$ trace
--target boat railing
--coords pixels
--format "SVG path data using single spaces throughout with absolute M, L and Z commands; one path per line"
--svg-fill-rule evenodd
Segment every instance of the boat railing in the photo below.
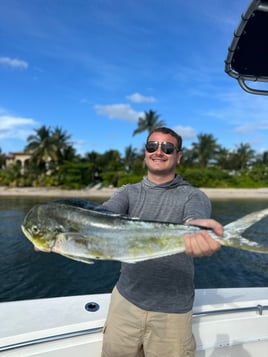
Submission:
M 243 307 L 238 307 L 221 309 L 207 310 L 198 312 L 194 312 L 193 315 L 194 316 L 212 315 L 217 314 L 235 313 L 251 311 L 256 311 L 257 314 L 262 315 L 264 310 L 268 310 L 268 305 L 262 305 L 258 304 L 257 306 Z
M 98 327 L 89 329 L 74 331 L 66 333 L 39 338 L 20 342 L 8 345 L 2 346 L 0 346 L 0 352 L 1 352 L 14 349 L 19 348 L 30 346 L 43 343 L 52 342 L 59 340 L 70 338 L 78 337 L 80 336 L 98 333 L 102 332 L 103 328 L 103 326 Z
M 50 336 L 45 337 L 31 340 L 24 341 L 4 346 L 0 346 L 0 352 L 11 350 L 13 349 L 25 347 L 43 343 L 51 342 L 59 340 L 81 336 L 90 334 L 101 333 L 103 329 L 103 325 L 99 327 L 76 331 L 74 331 L 67 333 Z M 259 304 L 255 306 L 238 307 L 221 309 L 207 310 L 193 313 L 193 317 L 207 316 L 219 314 L 239 313 L 244 312 L 250 312 L 255 311 L 258 315 L 262 315 L 264 310 L 268 310 L 268 305 L 261 305 Z

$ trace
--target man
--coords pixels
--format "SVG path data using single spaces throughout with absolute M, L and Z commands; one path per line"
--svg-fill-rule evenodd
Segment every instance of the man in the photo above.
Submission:
M 194 278 L 193 257 L 212 255 L 220 246 L 205 230 L 185 236 L 185 246 L 186 252 L 165 257 L 132 264 L 123 263 L 119 280 L 113 291 L 108 315 L 104 330 L 104 335 L 102 357 L 194 357 L 195 343 L 192 333 L 192 310 L 194 295 Z M 219 223 L 209 218 L 211 211 L 211 203 L 205 194 L 182 179 L 176 172 L 176 167 L 180 162 L 182 155 L 181 149 L 182 141 L 181 137 L 170 128 L 158 128 L 149 134 L 145 149 L 145 162 L 147 169 L 147 177 L 137 184 L 126 185 L 119 189 L 103 206 L 116 213 L 120 213 L 146 220 L 176 223 L 181 224 L 193 224 L 212 228 L 216 234 L 223 235 L 223 228 Z

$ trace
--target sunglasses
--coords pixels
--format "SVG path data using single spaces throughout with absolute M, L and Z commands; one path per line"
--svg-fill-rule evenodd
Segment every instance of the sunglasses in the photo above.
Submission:
M 161 144 L 161 150 L 166 154 L 172 154 L 175 150 L 178 152 L 180 151 L 173 143 L 169 142 L 161 142 L 161 143 L 157 141 L 148 141 L 145 146 L 147 152 L 152 153 L 158 150 L 159 144 Z

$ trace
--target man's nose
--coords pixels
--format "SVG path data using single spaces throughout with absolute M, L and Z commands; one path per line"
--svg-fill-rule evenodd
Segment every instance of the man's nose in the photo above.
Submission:
M 158 147 L 156 151 L 156 153 L 161 154 L 163 153 L 161 144 L 159 143 Z

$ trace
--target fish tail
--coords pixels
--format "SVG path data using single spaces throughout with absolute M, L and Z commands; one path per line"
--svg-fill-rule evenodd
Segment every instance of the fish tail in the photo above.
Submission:
M 231 237 L 226 239 L 219 240 L 222 246 L 229 247 L 242 250 L 251 252 L 264 254 L 268 254 L 268 246 L 259 244 L 255 241 L 249 240 L 246 238 L 242 236 L 238 236 L 234 237 L 233 236 Z
M 239 219 L 228 224 L 224 226 L 224 230 L 229 232 L 232 236 L 237 236 L 237 238 L 248 228 L 262 219 L 267 216 L 268 216 L 268 208 L 267 208 L 260 211 L 254 212 L 242 217 Z

